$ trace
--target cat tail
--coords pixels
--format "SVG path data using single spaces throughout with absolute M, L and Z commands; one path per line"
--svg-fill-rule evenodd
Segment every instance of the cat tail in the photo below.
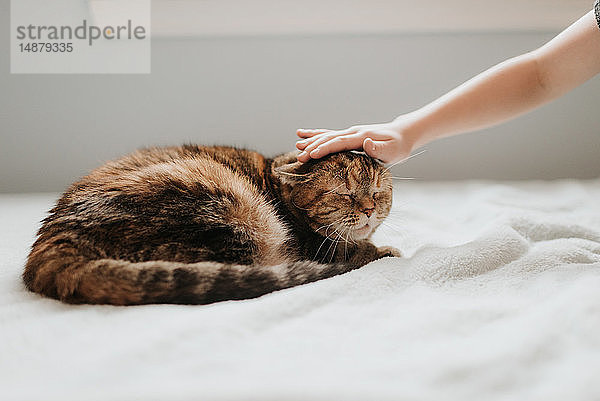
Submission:
M 183 263 L 164 261 L 131 262 L 111 259 L 87 260 L 74 256 L 46 260 L 38 266 L 30 257 L 24 275 L 24 280 L 28 288 L 35 292 L 70 303 L 80 303 L 126 305 L 161 303 L 188 304 L 207 304 L 220 301 L 255 298 L 274 291 L 299 285 L 342 274 L 354 268 L 345 264 L 331 264 L 325 265 L 310 261 L 290 262 L 274 266 L 237 265 L 214 262 Z

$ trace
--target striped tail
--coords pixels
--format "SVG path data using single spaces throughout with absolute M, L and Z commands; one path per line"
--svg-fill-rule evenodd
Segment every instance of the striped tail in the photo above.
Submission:
M 161 303 L 186 304 L 207 304 L 222 301 L 254 298 L 278 290 L 312 282 L 345 273 L 356 268 L 345 264 L 331 264 L 325 265 L 310 261 L 291 262 L 274 266 L 235 265 L 213 262 L 183 263 L 163 261 L 132 262 L 111 259 L 85 260 L 79 256 L 73 255 L 69 257 L 46 259 L 40 264 L 34 263 L 30 257 L 23 277 L 28 288 L 32 291 L 70 303 L 127 305 Z

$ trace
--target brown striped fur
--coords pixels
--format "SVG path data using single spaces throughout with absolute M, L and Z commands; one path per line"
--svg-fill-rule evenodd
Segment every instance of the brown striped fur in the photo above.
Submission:
M 388 172 L 374 160 L 363 154 L 344 152 L 304 164 L 297 162 L 293 152 L 270 160 L 255 152 L 228 147 L 186 146 L 144 149 L 102 166 L 72 185 L 62 196 L 43 223 L 28 259 L 23 276 L 26 286 L 32 291 L 70 303 L 100 303 L 122 305 L 157 303 L 203 304 L 225 300 L 252 298 L 277 290 L 310 282 L 344 273 L 384 256 L 400 256 L 394 248 L 377 248 L 367 240 L 373 231 L 388 214 L 391 206 L 392 184 Z

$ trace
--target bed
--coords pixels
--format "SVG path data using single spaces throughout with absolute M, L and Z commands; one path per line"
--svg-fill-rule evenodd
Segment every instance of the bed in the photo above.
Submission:
M 600 180 L 549 182 L 455 182 L 443 183 L 401 182 L 396 186 L 393 213 L 374 236 L 375 243 L 393 245 L 404 251 L 404 258 L 384 258 L 351 273 L 254 299 L 201 306 L 153 305 L 134 307 L 68 305 L 27 292 L 19 277 L 39 223 L 58 195 L 52 194 L 0 195 L 0 400 L 371 400 L 592 400 L 600 398 Z

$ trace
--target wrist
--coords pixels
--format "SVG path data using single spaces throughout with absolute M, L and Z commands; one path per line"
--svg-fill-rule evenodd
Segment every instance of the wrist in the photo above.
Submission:
M 425 137 L 425 132 L 422 117 L 418 111 L 414 111 L 400 116 L 395 119 L 391 122 L 393 129 L 401 139 L 403 143 L 409 147 L 411 151 L 426 144 Z

